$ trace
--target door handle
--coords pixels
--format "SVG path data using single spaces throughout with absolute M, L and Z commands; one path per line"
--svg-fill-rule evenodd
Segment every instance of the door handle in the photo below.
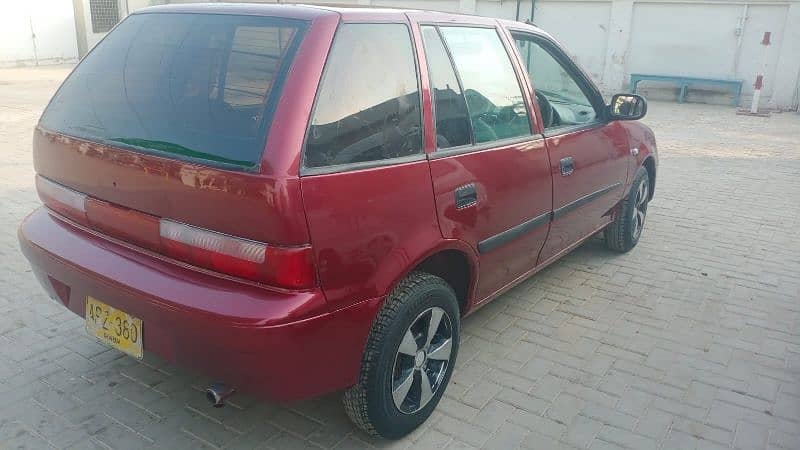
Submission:
M 455 199 L 456 209 L 461 210 L 473 206 L 477 204 L 477 192 L 474 183 L 472 183 L 459 187 L 455 191 Z
M 560 160 L 560 171 L 562 176 L 567 176 L 571 175 L 574 171 L 574 161 L 573 157 L 567 157 Z

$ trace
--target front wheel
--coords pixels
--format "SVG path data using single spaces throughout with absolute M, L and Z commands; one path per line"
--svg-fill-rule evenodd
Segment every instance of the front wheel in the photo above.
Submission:
M 397 439 L 411 432 L 428 418 L 438 403 L 450 379 L 458 350 L 460 327 L 459 307 L 453 290 L 442 278 L 416 271 L 401 281 L 386 300 L 373 324 L 364 354 L 358 383 L 346 391 L 343 400 L 346 412 L 354 423 L 369 434 L 390 439 Z
M 619 252 L 626 252 L 635 247 L 639 240 L 644 226 L 650 195 L 650 185 L 648 173 L 644 167 L 639 167 L 630 191 L 623 200 L 621 207 L 614 221 L 605 230 L 604 234 L 607 247 L 612 250 Z

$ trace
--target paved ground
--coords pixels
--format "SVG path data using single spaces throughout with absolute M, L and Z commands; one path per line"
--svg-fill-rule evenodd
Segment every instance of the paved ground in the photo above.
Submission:
M 30 156 L 31 129 L 66 68 L 0 70 L 0 421 L 0 447 L 153 448 L 223 447 L 227 448 L 382 447 L 459 448 L 722 449 L 800 449 L 800 236 L 800 115 L 784 114 L 767 119 L 736 116 L 730 107 L 654 103 L 647 119 L 661 143 L 662 166 L 648 224 L 638 248 L 620 257 L 604 251 L 601 242 L 592 241 L 466 320 L 459 365 L 440 408 L 425 426 L 400 443 L 371 440 L 348 424 L 337 395 L 284 407 L 239 396 L 229 408 L 209 409 L 199 390 L 207 380 L 151 359 L 142 364 L 98 345 L 84 335 L 82 321 L 47 299 L 36 284 L 17 247 L 16 226 L 37 205 Z

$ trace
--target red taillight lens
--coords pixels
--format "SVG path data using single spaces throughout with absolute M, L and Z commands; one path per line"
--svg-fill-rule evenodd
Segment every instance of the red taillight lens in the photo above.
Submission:
M 310 247 L 279 247 L 223 234 L 164 219 L 161 219 L 159 225 L 163 251 L 166 255 L 201 267 L 276 286 L 293 289 L 313 288 L 316 282 Z
M 87 196 L 83 194 L 46 179 L 37 175 L 36 180 L 37 191 L 43 203 L 53 210 L 84 225 L 88 224 L 86 212 L 86 206 Z
M 92 198 L 37 175 L 36 180 L 38 193 L 46 206 L 56 212 L 83 225 L 122 240 L 188 263 L 222 273 L 287 289 L 307 289 L 316 286 L 316 275 L 310 246 L 281 247 L 232 236 L 157 217 Z

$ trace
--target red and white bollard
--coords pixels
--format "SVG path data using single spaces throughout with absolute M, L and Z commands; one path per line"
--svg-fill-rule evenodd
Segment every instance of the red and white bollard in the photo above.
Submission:
M 756 79 L 754 85 L 754 91 L 750 109 L 750 113 L 754 114 L 758 113 L 758 109 L 761 91 L 763 84 L 764 75 L 767 68 L 767 56 L 770 43 L 771 32 L 765 32 L 761 44 L 763 46 L 762 63 L 761 72 L 756 75 Z

